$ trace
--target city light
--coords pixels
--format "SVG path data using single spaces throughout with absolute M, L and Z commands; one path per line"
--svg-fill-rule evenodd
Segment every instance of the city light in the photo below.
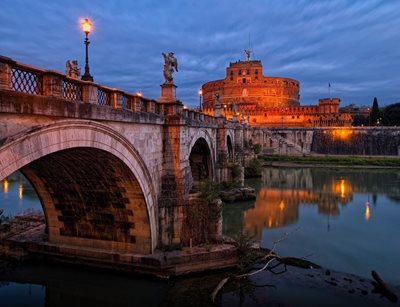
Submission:
M 371 214 L 370 210 L 370 206 L 368 205 L 366 205 L 365 210 L 365 214 L 364 214 L 366 222 L 367 221 L 370 219 Z
M 350 139 L 350 138 L 352 134 L 352 130 L 348 129 L 336 129 L 332 131 L 333 140 L 334 139 L 338 139 L 344 141 Z
M 18 196 L 21 201 L 23 197 L 23 187 L 21 183 L 18 188 Z
M 4 179 L 3 183 L 3 187 L 4 193 L 8 193 L 9 187 L 9 183 L 7 179 Z
M 93 76 L 90 75 L 89 60 L 89 56 L 88 47 L 90 43 L 88 36 L 91 30 L 92 26 L 92 25 L 88 18 L 87 18 L 83 20 L 81 24 L 82 25 L 82 29 L 85 34 L 85 38 L 84 42 L 85 46 L 85 70 L 84 74 L 81 79 L 85 81 L 94 81 Z
M 84 33 L 89 34 L 91 31 L 92 25 L 88 18 L 85 18 L 81 23 L 82 29 Z

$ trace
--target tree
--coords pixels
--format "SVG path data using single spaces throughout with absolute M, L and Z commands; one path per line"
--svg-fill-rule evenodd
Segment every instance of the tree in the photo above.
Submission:
M 353 121 L 352 125 L 355 126 L 367 126 L 368 124 L 368 118 L 363 115 L 360 115 L 358 114 L 353 116 Z
M 382 121 L 385 126 L 400 126 L 400 103 L 397 103 L 389 105 L 383 109 L 382 114 Z
M 376 97 L 374 97 L 371 113 L 370 111 L 370 121 L 371 125 L 376 125 L 378 124 L 381 117 L 381 114 L 379 109 L 378 102 Z

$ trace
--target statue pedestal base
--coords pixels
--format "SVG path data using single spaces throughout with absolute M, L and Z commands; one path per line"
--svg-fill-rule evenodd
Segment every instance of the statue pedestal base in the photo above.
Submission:
M 165 83 L 159 86 L 161 86 L 161 97 L 157 100 L 160 102 L 173 102 L 177 101 L 176 96 L 176 90 L 177 86 L 175 84 L 171 83 Z

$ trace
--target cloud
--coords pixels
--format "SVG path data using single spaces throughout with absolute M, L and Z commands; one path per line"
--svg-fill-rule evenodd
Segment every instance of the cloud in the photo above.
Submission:
M 173 50 L 179 61 L 180 71 L 174 75 L 179 98 L 190 106 L 198 106 L 197 89 L 205 82 L 225 77 L 225 69 L 229 62 L 244 58 L 243 50 L 248 47 L 249 37 L 255 57 L 263 61 L 265 75 L 276 75 L 294 78 L 301 82 L 301 97 L 304 104 L 316 103 L 321 96 L 326 96 L 328 82 L 335 85 L 331 94 L 336 94 L 346 103 L 370 104 L 375 95 L 383 105 L 399 100 L 400 72 L 399 42 L 400 16 L 400 2 L 377 0 L 290 0 L 286 1 L 260 0 L 247 1 L 221 0 L 186 1 L 182 0 L 165 1 L 145 0 L 130 1 L 116 0 L 97 1 L 3 0 L 0 14 L 0 54 L 13 58 L 18 61 L 45 68 L 63 71 L 66 59 L 77 58 L 83 67 L 84 56 L 83 35 L 80 30 L 79 19 L 87 16 L 93 20 L 94 27 L 90 37 L 90 68 L 97 82 L 129 91 L 142 90 L 147 97 L 159 98 L 160 85 L 163 81 L 161 52 Z

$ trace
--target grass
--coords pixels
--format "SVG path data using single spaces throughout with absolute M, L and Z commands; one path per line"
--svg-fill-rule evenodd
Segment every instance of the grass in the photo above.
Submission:
M 364 156 L 366 157 L 358 156 L 295 156 L 273 155 L 263 155 L 258 157 L 262 159 L 262 160 L 270 162 L 284 162 L 304 164 L 324 164 L 345 165 L 378 166 L 383 166 L 400 167 L 400 157 L 378 157 Z

